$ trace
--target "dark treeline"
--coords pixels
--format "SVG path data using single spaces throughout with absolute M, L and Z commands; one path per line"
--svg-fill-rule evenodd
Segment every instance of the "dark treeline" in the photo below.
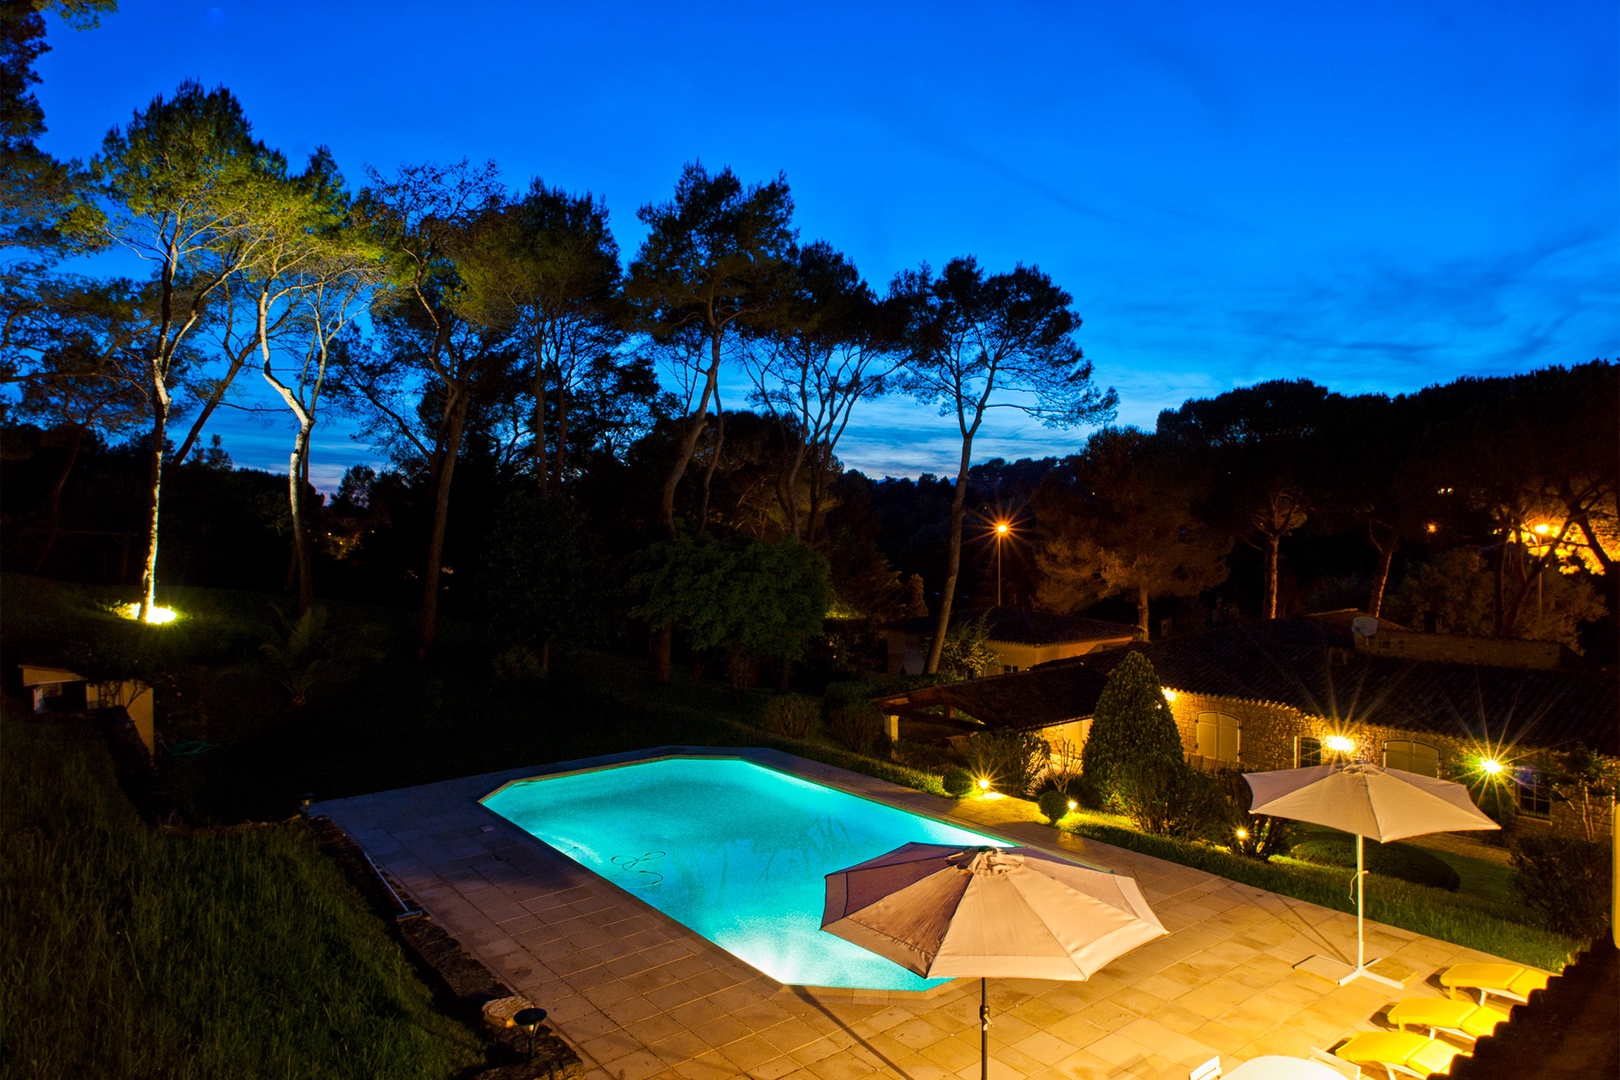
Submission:
M 996 601 L 995 520 L 1013 523 L 1001 555 L 1004 603 L 1136 622 L 1151 637 L 1237 620 L 1356 606 L 1422 629 L 1561 641 L 1605 663 L 1615 648 L 1611 565 L 1616 539 L 1614 432 L 1620 368 L 1597 363 L 1506 378 L 1464 380 L 1405 397 L 1342 397 L 1305 382 L 1261 384 L 1166 411 L 1153 432 L 1105 427 L 1070 458 L 979 463 L 970 469 L 958 610 L 975 611 Z M 792 544 L 791 519 L 777 493 L 805 464 L 768 414 L 730 411 L 698 440 L 693 459 L 707 480 L 677 489 L 675 520 L 706 523 L 667 541 L 660 519 L 661 492 L 682 433 L 649 391 L 648 419 L 625 446 L 583 448 L 557 490 L 541 495 L 529 463 L 478 421 L 463 446 L 438 595 L 447 613 L 502 623 L 542 661 L 550 647 L 593 643 L 640 650 L 662 603 L 681 652 L 729 657 L 730 638 L 754 640 L 739 662 L 787 655 L 877 664 L 869 626 L 908 614 L 937 614 L 948 558 L 953 482 L 937 478 L 873 480 L 830 461 L 820 477 L 822 517 L 795 595 L 813 598 L 824 573 L 837 635 L 826 641 L 812 612 L 797 649 L 771 639 L 772 627 L 725 626 L 724 614 L 791 602 L 769 588 L 793 577 L 791 565 L 752 574 L 743 552 Z M 112 584 L 134 584 L 139 567 L 141 449 L 64 431 L 14 425 L 7 429 L 0 500 L 6 524 L 5 566 Z M 174 470 L 160 572 L 165 582 L 292 590 L 297 576 L 282 477 L 234 468 L 215 446 Z M 304 489 L 320 594 L 400 605 L 420 603 L 420 555 L 434 520 L 433 477 L 419 461 L 389 470 L 351 469 L 332 499 Z M 730 577 L 739 595 L 689 596 Z M 71 480 L 52 498 L 64 464 L 76 454 Z M 800 475 L 799 508 L 804 513 L 811 485 Z
M 138 588 L 141 615 L 155 607 L 159 582 L 285 589 L 306 614 L 324 594 L 415 606 L 420 655 L 431 649 L 440 610 L 496 621 L 544 674 L 556 649 L 603 641 L 649 648 L 664 678 L 677 652 L 724 660 L 738 687 L 764 664 L 782 678 L 819 648 L 849 664 L 870 644 L 822 634 L 828 610 L 850 625 L 925 613 L 935 620 L 928 670 L 936 670 L 954 613 L 995 601 L 994 521 L 1008 521 L 999 580 L 1006 602 L 1127 617 L 1145 631 L 1348 605 L 1458 631 L 1610 645 L 1616 532 L 1615 367 L 1606 363 L 1441 386 L 1406 398 L 1344 397 L 1307 382 L 1270 382 L 1165 411 L 1153 432 L 1101 427 L 1073 458 L 973 464 L 974 442 L 990 409 L 1015 407 L 1057 429 L 1108 423 L 1117 398 L 1093 383 L 1070 296 L 1033 265 L 989 272 L 970 256 L 902 272 L 879 291 L 831 243 L 799 237 L 789 183 L 687 164 L 668 199 L 638 208 L 647 235 L 634 253 L 620 253 L 604 198 L 531 181 L 513 190 L 490 163 L 410 163 L 350 185 L 324 148 L 298 168 L 258 139 L 230 91 L 185 83 L 111 130 L 88 164 L 53 162 L 34 146 L 44 120 L 27 88 L 44 32 L 37 13 L 5 23 L 9 75 L 0 379 L 5 380 L 5 566 Z M 961 450 L 943 478 L 876 482 L 841 469 L 836 447 L 866 400 L 902 393 L 955 422 Z M 208 421 L 257 377 L 291 420 L 285 476 L 232 469 Z M 356 420 L 389 467 L 351 469 L 332 499 L 309 487 L 312 435 L 337 412 Z M 142 281 L 65 272 L 64 256 L 120 248 L 143 254 L 153 272 Z M 747 401 L 721 400 L 733 385 L 748 385 Z

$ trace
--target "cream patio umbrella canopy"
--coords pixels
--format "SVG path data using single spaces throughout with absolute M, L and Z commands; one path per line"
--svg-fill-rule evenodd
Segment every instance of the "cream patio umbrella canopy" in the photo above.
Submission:
M 828 875 L 822 928 L 925 977 L 981 977 L 981 1075 L 987 1075 L 988 1037 L 987 977 L 1085 980 L 1119 956 L 1166 933 L 1133 878 L 1083 866 L 1029 847 L 974 849 L 912 842 L 877 858 Z
M 1359 976 L 1400 986 L 1396 982 L 1368 971 L 1364 953 L 1364 837 L 1386 842 L 1436 832 L 1496 829 L 1500 827 L 1476 807 L 1466 788 L 1453 782 L 1370 764 L 1357 763 L 1330 765 L 1243 774 L 1255 795 L 1249 812 L 1313 823 L 1352 833 L 1356 836 L 1357 929 L 1358 935 L 1357 966 L 1340 980 L 1341 985 Z

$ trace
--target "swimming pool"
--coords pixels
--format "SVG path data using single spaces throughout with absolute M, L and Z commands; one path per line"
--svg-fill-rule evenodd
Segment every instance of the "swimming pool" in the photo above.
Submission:
M 820 929 L 825 874 L 878 856 L 908 841 L 979 846 L 1004 842 L 738 759 L 673 758 L 511 783 L 482 800 L 491 810 L 768 975 L 786 984 L 863 989 L 923 990 L 947 980 L 925 979 Z

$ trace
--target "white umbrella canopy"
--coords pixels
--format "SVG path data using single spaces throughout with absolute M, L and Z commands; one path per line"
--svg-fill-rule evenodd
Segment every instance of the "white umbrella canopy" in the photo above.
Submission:
M 983 980 L 988 977 L 1084 980 L 1121 955 L 1166 933 L 1133 878 L 1081 866 L 1041 851 L 1025 847 L 964 849 L 945 845 L 909 843 L 882 856 L 826 876 L 826 900 L 821 928 L 927 977 L 981 977 L 981 1073 L 987 1068 L 988 1013 Z
M 1355 763 L 1243 774 L 1255 794 L 1250 812 L 1318 824 L 1386 842 L 1434 832 L 1494 829 L 1500 827 L 1476 807 L 1466 788 L 1457 783 L 1375 765 Z
M 1249 812 L 1308 822 L 1352 833 L 1356 836 L 1357 964 L 1339 980 L 1341 985 L 1362 976 L 1401 988 L 1402 984 L 1369 971 L 1365 953 L 1364 920 L 1365 898 L 1364 837 L 1386 842 L 1434 832 L 1496 829 L 1501 827 L 1476 807 L 1466 788 L 1457 783 L 1366 763 L 1349 763 L 1243 774 L 1255 796 Z

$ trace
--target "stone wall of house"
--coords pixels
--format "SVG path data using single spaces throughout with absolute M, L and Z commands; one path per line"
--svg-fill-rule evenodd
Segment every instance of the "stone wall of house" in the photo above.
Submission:
M 1473 777 L 1482 748 L 1465 738 L 1364 723 L 1343 725 L 1278 704 L 1177 691 L 1171 706 L 1189 761 L 1200 768 L 1230 767 L 1231 763 L 1203 760 L 1198 754 L 1196 725 L 1199 712 L 1221 713 L 1238 719 L 1241 730 L 1241 752 L 1237 767 L 1249 772 L 1295 767 L 1296 738 L 1304 737 L 1324 740 L 1333 734 L 1351 738 L 1357 746 L 1346 758 L 1383 765 L 1385 742 L 1406 741 L 1428 744 L 1438 750 L 1440 777 L 1462 781 Z M 1585 833 L 1580 806 L 1553 800 L 1547 817 L 1518 814 L 1518 827 L 1530 830 L 1550 830 L 1577 837 Z M 1594 834 L 1600 838 L 1610 835 L 1612 806 L 1603 799 L 1588 808 Z M 1333 761 L 1335 756 L 1324 748 L 1323 761 Z

